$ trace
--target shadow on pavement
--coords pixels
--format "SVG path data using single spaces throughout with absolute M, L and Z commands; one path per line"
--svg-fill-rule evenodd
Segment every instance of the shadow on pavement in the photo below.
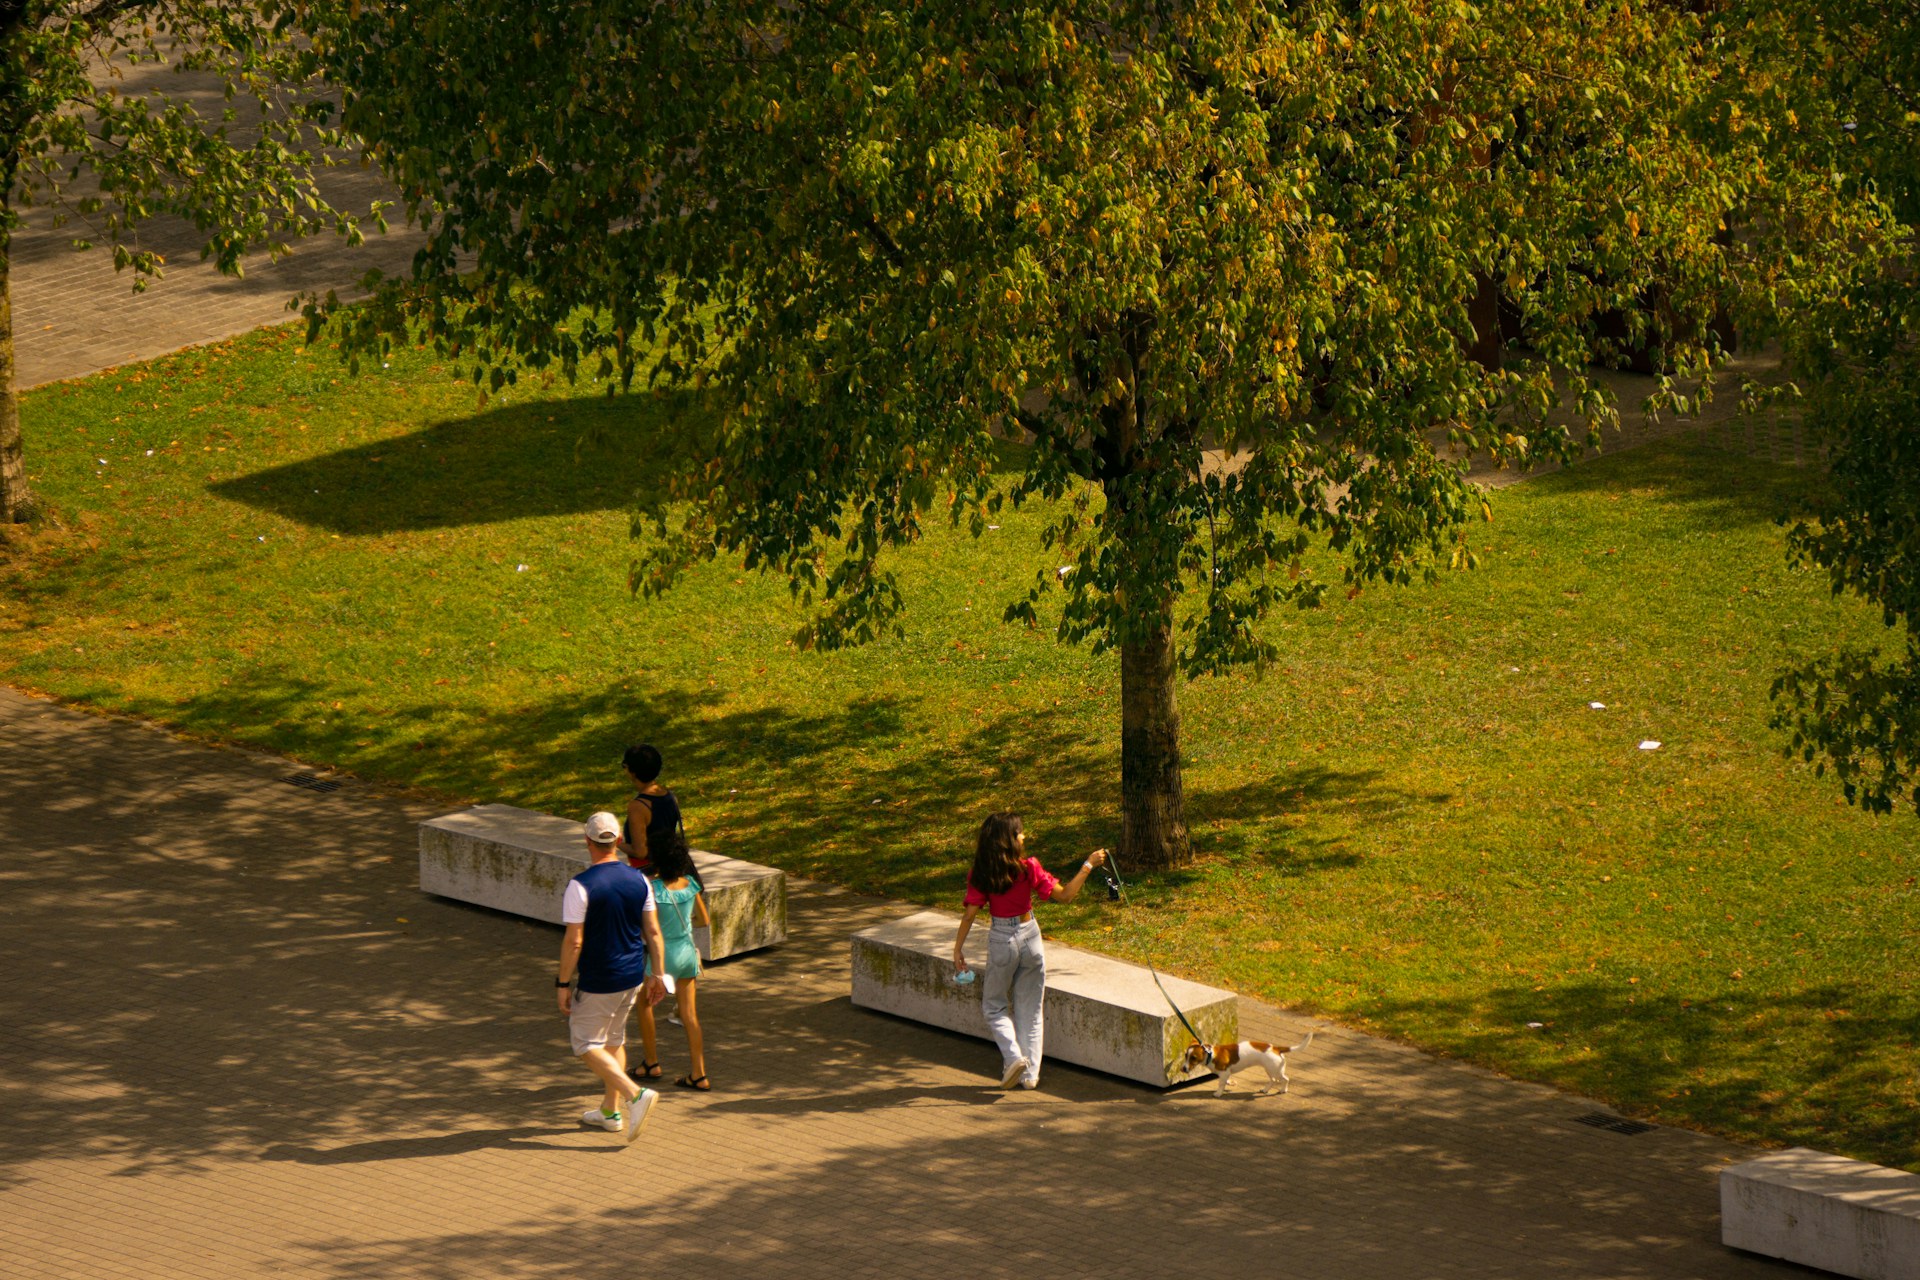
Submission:
M 554 1150 L 563 1144 L 536 1139 L 575 1135 L 579 1127 L 525 1126 L 494 1129 L 467 1130 L 451 1134 L 377 1140 L 323 1148 L 307 1148 L 294 1145 L 273 1146 L 260 1153 L 260 1159 L 322 1166 L 402 1159 L 421 1159 L 498 1148 L 531 1147 Z M 617 1154 L 620 1147 L 594 1148 L 597 1153 Z
M 569 1052 L 550 983 L 558 930 L 418 893 L 413 822 L 428 811 L 357 791 L 319 796 L 278 783 L 286 762 L 223 753 L 8 695 L 0 721 L 0 809 L 10 822 L 1 875 L 0 954 L 30 960 L 35 979 L 0 988 L 0 1079 L 10 1118 L 0 1129 L 0 1178 L 17 1187 L 59 1176 L 78 1190 L 112 1177 L 117 1204 L 162 1205 L 190 1184 L 230 1198 L 248 1233 L 219 1239 L 290 1272 L 334 1278 L 615 1277 L 646 1272 L 751 1275 L 1163 1275 L 1200 1256 L 1235 1273 L 1284 1262 L 1301 1274 L 1358 1277 L 1426 1275 L 1433 1260 L 1472 1277 L 1785 1275 L 1720 1249 L 1713 1237 L 1711 1165 L 1725 1147 L 1671 1130 L 1628 1141 L 1565 1122 L 1570 1100 L 1336 1029 L 1292 1063 L 1293 1094 L 1228 1105 L 1195 1088 L 1168 1095 L 1052 1063 L 1035 1093 L 990 1090 L 989 1045 L 854 1009 L 846 999 L 848 934 L 907 908 L 821 885 L 796 885 L 788 945 L 711 967 L 702 994 L 716 1092 L 696 1097 L 669 1090 L 637 1150 L 569 1123 L 597 1088 Z M 118 1215 L 116 1228 L 200 1238 L 202 1216 L 177 1221 Z M 685 1044 L 663 1026 L 668 1074 L 682 1068 Z M 1249 1004 L 1258 1028 L 1286 1021 Z M 121 1236 L 140 1249 L 173 1235 Z

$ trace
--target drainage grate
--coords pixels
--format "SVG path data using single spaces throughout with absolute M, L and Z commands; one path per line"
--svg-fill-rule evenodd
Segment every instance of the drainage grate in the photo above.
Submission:
M 309 772 L 302 772 L 282 778 L 283 782 L 299 787 L 317 792 L 328 793 L 341 789 L 342 783 L 336 780 L 323 778 Z
M 1593 1112 L 1575 1118 L 1574 1122 L 1580 1124 L 1628 1136 L 1638 1135 L 1652 1130 L 1657 1126 L 1601 1112 Z

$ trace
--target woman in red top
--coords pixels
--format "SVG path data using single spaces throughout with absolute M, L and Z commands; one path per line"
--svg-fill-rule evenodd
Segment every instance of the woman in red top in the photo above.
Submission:
M 1064 885 L 1025 853 L 1021 819 L 1014 813 L 997 813 L 986 819 L 980 830 L 965 897 L 965 911 L 957 933 L 953 957 L 956 974 L 967 972 L 963 946 L 980 907 L 990 909 L 989 965 L 984 978 L 981 1004 L 993 1037 L 1003 1056 L 1002 1088 L 1037 1088 L 1042 1053 L 1045 961 L 1040 932 L 1031 909 L 1033 897 L 1065 903 L 1075 898 L 1091 872 L 1108 859 L 1104 848 L 1091 854 Z

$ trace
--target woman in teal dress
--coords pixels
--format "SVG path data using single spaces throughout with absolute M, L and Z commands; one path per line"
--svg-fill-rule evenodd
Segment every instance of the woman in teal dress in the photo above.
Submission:
M 673 1082 L 680 1087 L 706 1091 L 710 1089 L 704 1058 L 703 1036 L 698 1017 L 696 991 L 701 965 L 693 930 L 696 925 L 711 929 L 710 915 L 684 840 L 669 841 L 654 853 L 654 874 L 652 879 L 659 925 L 664 939 L 664 970 L 673 980 L 677 995 L 678 1013 L 688 1039 L 692 1070 Z M 641 1009 L 643 1046 L 648 1062 L 656 1061 L 656 1034 L 651 1006 Z

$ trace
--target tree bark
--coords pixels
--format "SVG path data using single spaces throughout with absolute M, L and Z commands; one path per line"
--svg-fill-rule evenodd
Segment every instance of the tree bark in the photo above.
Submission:
M 19 408 L 10 289 L 10 237 L 0 231 L 0 521 L 9 524 L 25 522 L 32 512 L 33 501 L 26 482 Z
M 1469 306 L 1469 317 L 1473 332 L 1472 340 L 1468 347 L 1468 357 L 1488 370 L 1497 372 L 1502 368 L 1504 345 L 1500 314 L 1499 284 L 1490 276 L 1476 275 L 1476 294 Z
M 1176 668 L 1170 600 L 1148 626 L 1125 639 L 1120 646 L 1122 675 L 1122 829 L 1119 852 L 1122 866 L 1165 870 L 1187 863 L 1192 855 L 1184 809 L 1179 713 L 1176 698 Z

